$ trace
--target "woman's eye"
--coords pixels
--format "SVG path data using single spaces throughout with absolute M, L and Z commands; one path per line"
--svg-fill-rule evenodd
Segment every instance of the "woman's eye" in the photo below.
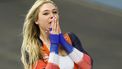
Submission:
M 56 14 L 59 12 L 55 11 L 52 13 Z
M 48 15 L 50 13 L 43 13 L 43 15 Z

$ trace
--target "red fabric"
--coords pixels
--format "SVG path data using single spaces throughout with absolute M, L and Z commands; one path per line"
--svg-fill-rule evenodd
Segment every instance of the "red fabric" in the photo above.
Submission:
M 46 67 L 46 63 L 42 60 L 38 60 L 37 62 L 33 67 L 33 69 L 44 69 Z
M 46 69 L 60 69 L 59 66 L 56 65 L 52 63 L 48 63 L 46 67 Z
M 78 64 L 78 65 L 80 68 L 81 69 L 91 69 L 91 61 L 90 57 L 86 54 L 84 54 L 83 58 Z
M 51 63 L 46 64 L 43 60 L 39 60 L 38 59 L 37 64 L 34 65 L 33 69 L 58 69 L 60 68 L 56 65 Z

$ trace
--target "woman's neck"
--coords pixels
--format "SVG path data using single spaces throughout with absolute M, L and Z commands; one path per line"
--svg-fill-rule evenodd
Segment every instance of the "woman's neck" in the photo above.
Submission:
M 41 40 L 45 43 L 50 43 L 49 37 L 49 33 L 43 30 L 39 31 L 41 32 L 40 35 Z

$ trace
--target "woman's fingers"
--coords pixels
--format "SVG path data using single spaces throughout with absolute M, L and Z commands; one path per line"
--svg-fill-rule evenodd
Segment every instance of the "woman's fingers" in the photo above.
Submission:
M 59 22 L 57 22 L 58 32 L 60 35 L 61 31 L 61 30 Z
M 61 31 L 60 27 L 59 22 L 56 18 L 57 17 L 53 17 L 52 24 L 51 25 L 52 31 L 49 33 L 56 34 L 60 34 L 61 32 Z
M 57 29 L 56 30 L 59 35 L 61 33 L 61 31 L 58 18 L 56 18 L 56 27 Z
M 56 26 L 56 30 L 57 34 L 59 34 L 58 29 L 58 22 L 56 18 L 55 20 Z
M 56 22 L 55 17 L 53 17 L 51 25 L 52 30 L 49 32 L 52 34 L 57 34 L 56 28 L 57 26 L 56 27 Z
M 56 34 L 56 22 L 54 17 L 53 20 L 53 27 L 52 28 L 54 33 Z
M 61 32 L 60 23 L 59 25 L 59 21 L 60 20 L 56 19 L 56 22 L 57 26 L 56 24 L 57 28 L 57 33 L 60 34 Z

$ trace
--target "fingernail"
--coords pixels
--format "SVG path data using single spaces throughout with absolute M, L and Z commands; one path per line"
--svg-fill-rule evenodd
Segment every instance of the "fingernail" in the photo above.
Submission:
M 48 29 L 51 31 L 52 31 L 52 28 Z

